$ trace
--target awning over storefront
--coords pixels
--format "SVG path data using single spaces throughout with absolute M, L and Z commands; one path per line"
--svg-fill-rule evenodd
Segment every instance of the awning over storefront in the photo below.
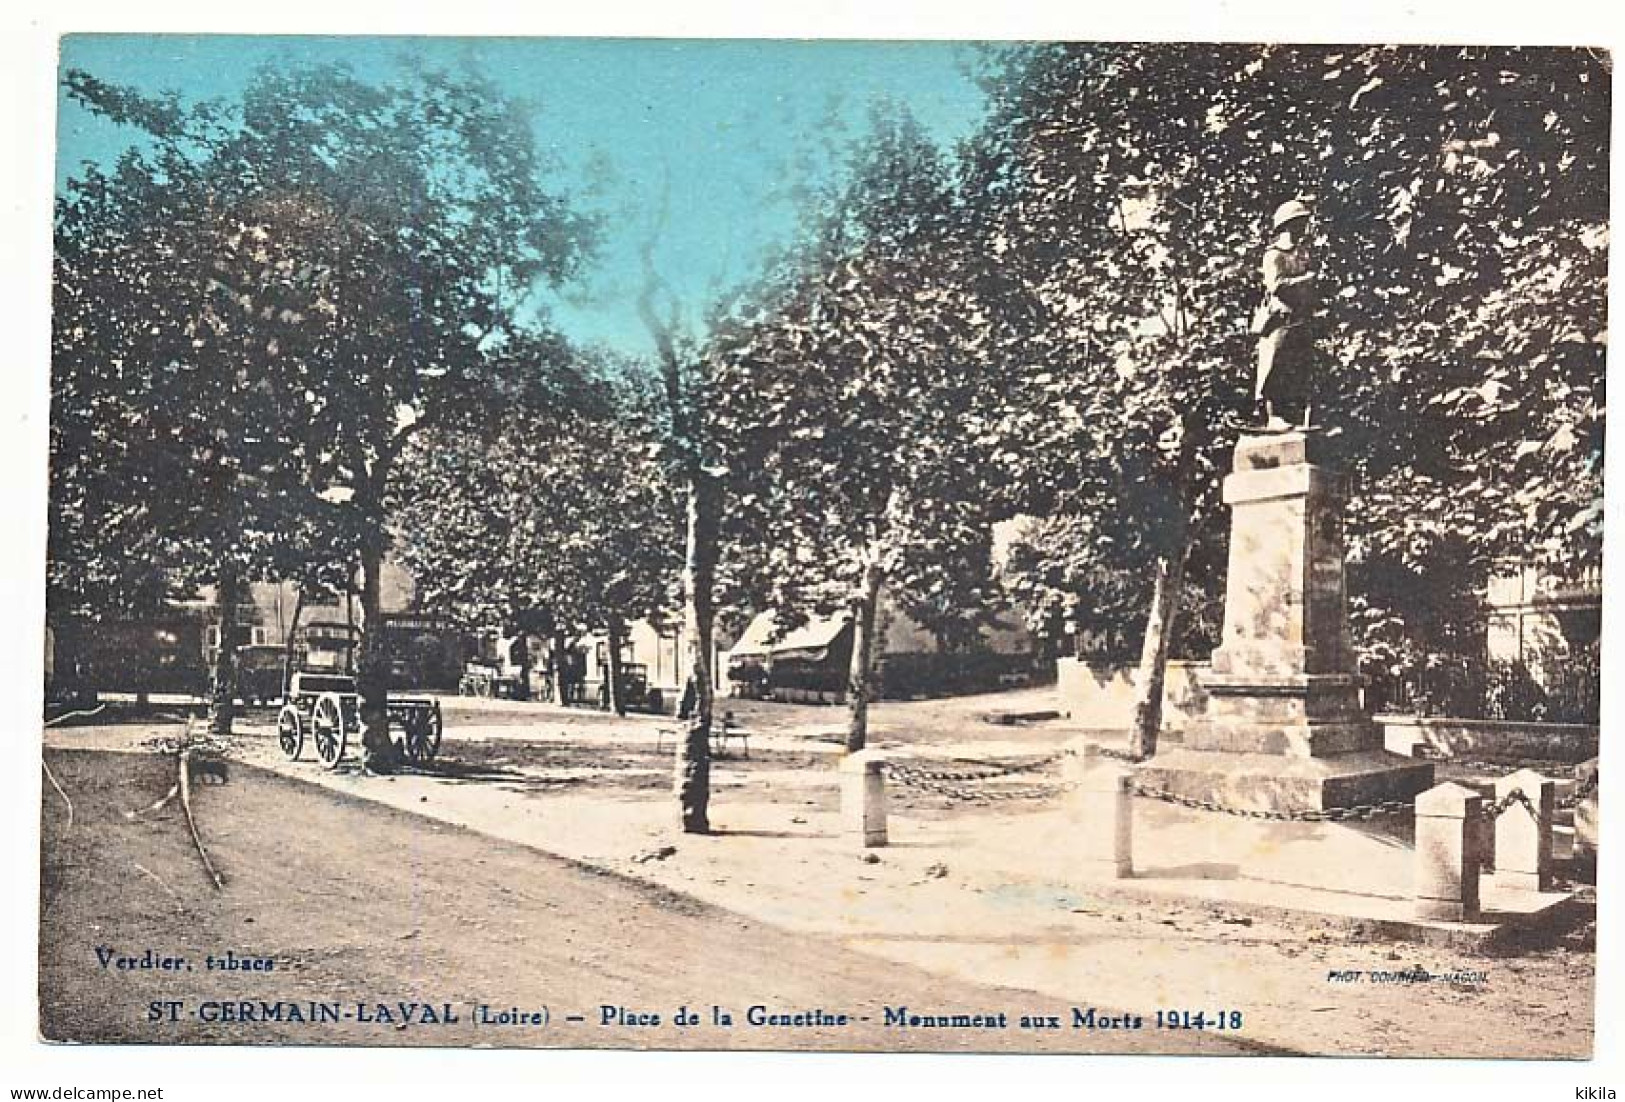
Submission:
M 822 661 L 849 624 L 850 617 L 845 613 L 827 617 L 816 617 L 780 636 L 777 621 L 772 612 L 762 612 L 755 617 L 729 654 L 729 659 Z

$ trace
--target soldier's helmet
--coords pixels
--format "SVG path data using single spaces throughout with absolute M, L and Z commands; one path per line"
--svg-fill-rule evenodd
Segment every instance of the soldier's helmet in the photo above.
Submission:
M 1311 209 L 1301 201 L 1295 199 L 1286 202 L 1279 206 L 1272 218 L 1272 228 L 1278 231 L 1291 222 L 1311 217 Z

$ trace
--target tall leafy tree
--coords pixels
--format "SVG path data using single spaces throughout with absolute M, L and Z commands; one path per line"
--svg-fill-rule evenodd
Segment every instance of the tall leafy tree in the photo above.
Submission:
M 1582 560 L 1594 555 L 1599 514 L 1602 198 L 1606 191 L 1605 60 L 1582 51 L 1106 44 L 1025 50 L 992 84 L 998 102 L 967 174 L 1003 288 L 1000 362 L 1010 364 L 1006 436 L 1033 442 L 1021 471 L 1031 511 L 1080 516 L 1113 510 L 1114 556 L 1124 539 L 1155 576 L 1142 647 L 1134 749 L 1154 752 L 1164 666 L 1186 568 L 1216 509 L 1215 491 L 1248 395 L 1254 351 L 1247 331 L 1269 212 L 1286 198 L 1309 197 L 1317 207 L 1321 289 L 1327 305 L 1316 420 L 1342 428 L 1341 448 L 1362 489 L 1349 508 L 1355 555 L 1395 556 L 1415 566 L 1465 540 L 1481 570 L 1494 553 L 1557 548 Z M 1402 603 L 1400 594 L 1371 594 L 1373 601 Z
M 611 706 L 621 712 L 619 650 L 629 621 L 661 611 L 677 560 L 677 524 L 670 492 L 649 452 L 643 394 L 585 369 L 561 343 L 533 338 L 515 339 L 501 354 L 502 367 L 484 396 L 417 436 L 407 452 L 395 523 L 400 555 L 413 574 L 423 603 L 447 611 L 471 627 L 497 627 L 522 636 L 535 632 L 557 640 L 593 630 L 609 635 Z
M 1130 560 L 1150 579 L 1133 747 L 1142 756 L 1154 751 L 1164 671 L 1194 532 L 1214 508 L 1223 441 L 1216 430 L 1238 405 L 1237 366 L 1246 363 L 1247 256 L 1256 250 L 1259 195 L 1281 190 L 1252 146 L 1209 129 L 1206 119 L 1213 89 L 1235 68 L 1233 55 L 1214 47 L 1109 46 L 1044 50 L 1030 56 L 1014 96 L 997 110 L 968 173 L 974 192 L 988 196 L 984 223 L 1003 276 L 999 285 L 1009 374 L 1002 430 L 1006 439 L 1026 441 L 1011 457 L 1032 512 L 1099 518 L 1107 556 L 1089 572 L 1103 574 Z
M 1007 607 L 1007 598 L 993 567 L 993 534 L 984 501 L 955 501 L 946 511 L 951 520 L 924 526 L 930 537 L 905 544 L 898 569 L 892 573 L 890 590 L 900 610 L 931 635 L 940 653 L 961 653 L 978 648 L 984 630 L 1000 622 L 998 614 Z
M 682 565 L 683 529 L 682 505 L 672 492 L 665 468 L 654 455 L 646 418 L 634 406 L 617 419 L 588 422 L 571 431 L 564 457 L 576 471 L 572 483 L 579 489 L 569 497 L 560 520 L 568 533 L 563 561 L 581 603 L 581 627 L 605 634 L 607 663 L 604 701 L 614 711 L 624 715 L 622 648 L 631 620 L 662 617 Z
M 718 392 L 715 344 L 693 341 L 682 326 L 680 309 L 654 262 L 652 245 L 644 251 L 644 280 L 638 299 L 639 314 L 655 344 L 661 408 L 652 412 L 661 438 L 652 447 L 669 483 L 678 488 L 683 510 L 683 555 L 681 571 L 684 646 L 694 685 L 693 703 L 678 750 L 677 794 L 680 828 L 686 833 L 706 834 L 710 831 L 711 732 L 714 724 L 717 675 L 714 665 L 721 537 L 730 469 L 714 424 L 712 406 Z
M 110 174 L 91 168 L 70 181 L 55 213 L 51 533 L 47 575 L 53 610 L 94 617 L 149 613 L 203 585 L 214 588 L 220 641 L 211 678 L 210 726 L 218 735 L 231 732 L 239 606 L 250 581 L 326 571 L 353 546 L 343 516 L 311 491 L 288 415 L 299 369 L 282 334 L 293 316 L 276 293 L 280 262 L 259 243 L 240 210 L 220 202 L 205 173 L 170 146 L 150 154 L 128 153 Z
M 769 556 L 777 582 L 776 605 L 849 614 L 855 630 L 848 686 L 850 751 L 866 744 L 868 705 L 873 696 L 878 602 L 883 584 L 918 582 L 985 534 L 986 520 L 976 507 L 987 499 L 977 482 L 987 466 L 975 436 L 965 431 L 983 386 L 974 303 L 953 234 L 956 210 L 948 167 L 914 121 L 906 114 L 878 118 L 874 136 L 857 151 L 848 185 L 835 197 L 806 249 L 805 262 L 729 350 L 716 418 L 738 454 L 749 457 L 752 495 L 771 518 L 774 545 Z
M 598 415 L 606 405 L 602 390 L 579 372 L 568 347 L 554 337 L 522 332 L 491 352 L 490 374 L 478 391 L 413 438 L 402 456 L 392 512 L 398 555 L 411 573 L 420 603 L 449 615 L 470 630 L 497 629 L 524 639 L 533 632 L 555 640 L 579 621 L 579 601 L 562 566 L 562 501 L 577 488 L 562 465 L 561 436 L 570 417 Z M 522 692 L 528 692 L 530 652 L 521 642 Z
M 255 73 L 237 104 L 209 103 L 187 109 L 71 73 L 72 92 L 109 118 L 140 127 L 171 161 L 189 163 L 256 241 L 292 262 L 277 281 L 287 312 L 300 320 L 282 333 L 295 347 L 288 357 L 303 373 L 296 388 L 307 480 L 350 513 L 358 533 L 363 631 L 358 660 L 367 764 L 381 769 L 391 762 L 381 644 L 380 572 L 389 541 L 388 506 L 393 475 L 409 439 L 457 404 L 486 363 L 485 344 L 500 337 L 537 283 L 566 277 L 585 246 L 585 225 L 544 185 L 544 164 L 528 114 L 476 76 L 417 70 L 392 83 L 370 84 L 343 67 L 315 66 Z

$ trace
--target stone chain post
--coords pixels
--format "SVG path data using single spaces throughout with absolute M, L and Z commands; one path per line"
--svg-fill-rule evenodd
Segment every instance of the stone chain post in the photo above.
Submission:
M 1495 819 L 1493 868 L 1498 886 L 1515 890 L 1541 892 L 1551 890 L 1553 882 L 1553 828 L 1555 813 L 1556 783 L 1532 770 L 1524 769 L 1496 779 L 1495 792 L 1498 806 L 1517 790 L 1522 792 L 1528 803 L 1513 801 Z
M 847 755 L 839 764 L 842 834 L 860 840 L 863 847 L 882 847 L 888 844 L 885 780 L 886 757 L 880 751 L 864 750 Z
M 1573 825 L 1579 816 L 1578 801 L 1571 801 L 1574 805 L 1569 821 L 1570 829 L 1565 831 L 1559 831 L 1558 827 L 1563 821 L 1555 804 L 1552 837 L 1552 856 L 1554 863 L 1574 860 L 1576 835 Z M 1574 778 L 1554 777 L 1556 802 L 1560 803 L 1566 799 L 1571 799 L 1578 785 Z
M 1417 918 L 1473 922 L 1480 914 L 1479 884 L 1481 836 L 1477 825 L 1482 814 L 1483 798 L 1473 790 L 1447 781 L 1420 794 L 1415 801 L 1415 911 Z
M 1495 864 L 1496 822 L 1488 810 L 1496 803 L 1497 795 L 1493 781 L 1481 779 L 1469 779 L 1457 782 L 1474 791 L 1482 798 L 1481 813 L 1474 819 L 1471 828 L 1474 832 L 1473 851 L 1479 863 L 1480 871 L 1484 873 L 1492 872 Z
M 1130 772 L 1102 756 L 1099 745 L 1082 737 L 1067 743 L 1062 769 L 1069 793 L 1075 856 L 1085 873 L 1100 878 L 1127 879 L 1133 875 L 1132 844 L 1133 779 Z
M 1595 861 L 1598 848 L 1599 816 L 1599 796 L 1594 774 L 1588 791 L 1573 806 L 1573 852 L 1576 857 L 1584 855 Z

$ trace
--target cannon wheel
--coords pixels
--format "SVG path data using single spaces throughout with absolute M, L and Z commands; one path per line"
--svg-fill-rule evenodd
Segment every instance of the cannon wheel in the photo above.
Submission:
M 297 760 L 302 752 L 305 737 L 304 724 L 295 705 L 289 703 L 283 705 L 279 712 L 277 726 L 279 746 L 286 757 L 291 760 Z
M 403 725 L 404 733 L 403 746 L 406 757 L 409 761 L 420 764 L 432 761 L 438 752 L 443 732 L 443 721 L 438 700 L 429 706 L 409 712 Z
M 344 755 L 347 739 L 346 723 L 342 703 L 336 695 L 327 694 L 318 698 L 312 712 L 311 729 L 318 756 L 323 765 L 330 770 L 335 768 Z

